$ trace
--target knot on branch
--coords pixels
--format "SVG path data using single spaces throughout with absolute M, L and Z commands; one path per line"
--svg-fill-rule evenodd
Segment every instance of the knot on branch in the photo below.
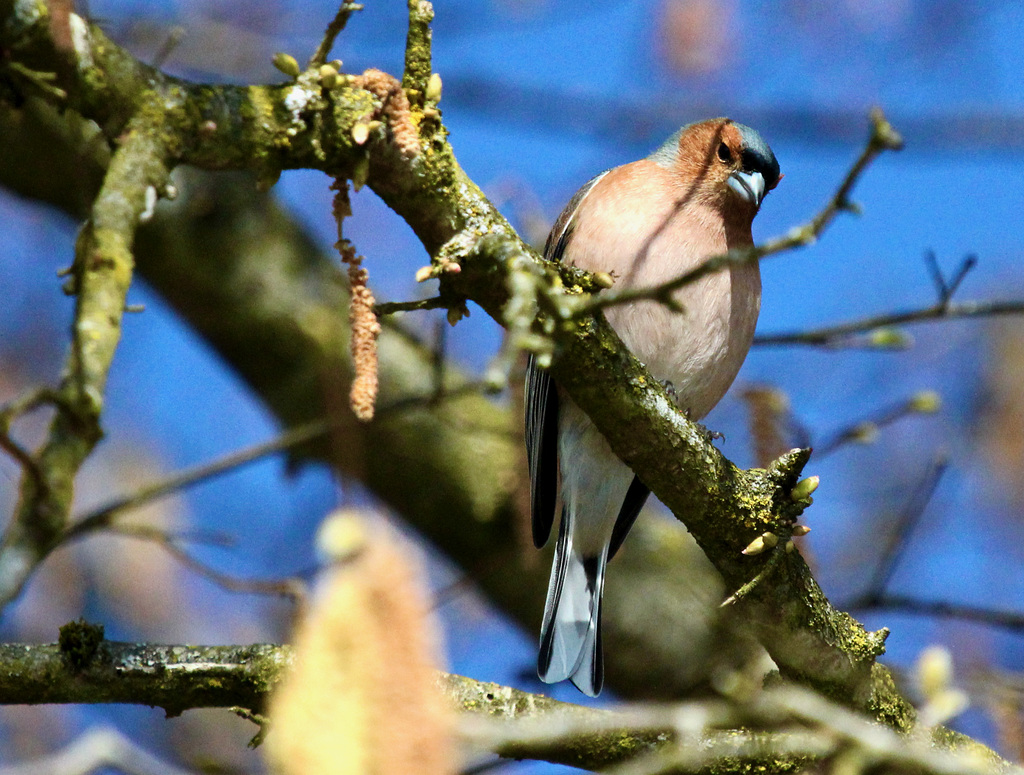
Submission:
M 410 159 L 420 154 L 421 146 L 418 131 L 411 118 L 410 102 L 399 81 L 394 76 L 374 68 L 366 70 L 362 75 L 351 76 L 351 86 L 368 91 L 383 102 L 380 111 L 386 119 L 396 146 L 404 159 Z

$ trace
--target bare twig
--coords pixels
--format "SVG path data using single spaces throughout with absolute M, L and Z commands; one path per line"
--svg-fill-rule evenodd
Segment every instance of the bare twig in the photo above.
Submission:
M 871 443 L 877 438 L 879 430 L 892 424 L 908 416 L 935 412 L 939 409 L 940 401 L 938 394 L 933 391 L 922 391 L 900 403 L 877 412 L 867 418 L 847 426 L 835 432 L 823 442 L 813 445 L 818 460 L 851 443 Z
M 881 557 L 865 590 L 850 607 L 855 608 L 866 608 L 873 607 L 884 598 L 886 588 L 908 544 L 909 536 L 919 522 L 939 483 L 948 466 L 948 458 L 944 455 L 937 455 L 890 532 Z
M 129 775 L 193 775 L 192 771 L 179 768 L 159 758 L 115 729 L 102 727 L 87 730 L 62 749 L 49 755 L 18 764 L 12 764 L 0 767 L 0 775 L 52 775 L 56 773 L 88 773 L 110 769 Z
M 775 254 L 812 244 L 841 211 L 856 212 L 857 208 L 848 198 L 856 182 L 864 171 L 878 155 L 887 150 L 899 150 L 902 146 L 902 138 L 889 123 L 880 109 L 875 107 L 870 114 L 872 130 L 864 150 L 852 166 L 830 201 L 809 223 L 791 230 L 787 235 L 770 240 L 759 246 L 734 249 L 724 254 L 711 257 L 694 269 L 661 285 L 645 288 L 633 288 L 610 292 L 591 297 L 577 309 L 576 315 L 580 317 L 608 307 L 644 300 L 652 300 L 669 305 L 673 305 L 672 292 L 728 267 L 750 263 Z
M 273 439 L 235 451 L 213 461 L 186 469 L 97 508 L 75 519 L 58 540 L 62 544 L 81 538 L 97 530 L 112 527 L 115 518 L 122 513 L 225 474 L 274 454 L 326 437 L 335 427 L 328 419 L 320 419 L 289 429 Z M 397 400 L 381 408 L 377 414 L 382 416 L 486 391 L 487 385 L 482 382 L 469 382 L 442 392 L 433 391 L 428 395 L 410 396 Z
M 308 67 L 313 68 L 325 64 L 327 57 L 331 50 L 337 37 L 344 29 L 352 13 L 363 9 L 363 4 L 348 2 L 342 2 L 337 14 L 328 26 L 319 45 L 309 61 Z
M 783 545 L 779 545 L 773 551 L 761 571 L 722 602 L 719 607 L 724 608 L 732 605 L 741 600 L 754 590 L 758 585 L 769 577 L 778 564 L 786 550 Z
M 807 331 L 760 335 L 755 337 L 754 344 L 764 346 L 805 345 L 836 347 L 846 346 L 877 347 L 905 347 L 908 339 L 897 332 L 885 330 L 892 326 L 942 320 L 1024 314 L 1024 301 L 968 301 L 955 304 L 941 302 L 924 308 L 869 317 L 833 326 Z M 856 340 L 851 337 L 866 332 L 882 332 L 876 339 Z
M 55 392 L 56 411 L 46 439 L 35 458 L 37 469 L 26 468 L 14 514 L 6 529 L 0 549 L 0 607 L 16 597 L 38 563 L 49 553 L 67 525 L 75 475 L 102 435 L 100 424 L 107 377 L 120 337 L 122 319 L 134 264 L 132 252 L 135 228 L 167 183 L 171 154 L 167 146 L 172 130 L 160 131 L 148 123 L 151 118 L 129 120 L 86 224 L 77 239 L 72 288 L 77 295 L 71 345 L 60 387 Z
M 186 469 L 100 507 L 76 519 L 64 532 L 60 540 L 64 543 L 80 538 L 95 530 L 110 527 L 114 518 L 123 512 L 132 509 L 234 470 L 268 456 L 326 436 L 331 431 L 331 424 L 326 420 L 317 420 L 286 431 L 270 441 L 259 443 L 224 456 L 216 460 Z
M 179 546 L 176 538 L 162 530 L 145 526 L 129 525 L 116 525 L 109 528 L 113 532 L 126 536 L 156 543 L 187 568 L 229 592 L 267 596 L 284 597 L 295 603 L 300 603 L 305 594 L 305 585 L 299 578 L 289 578 L 269 581 L 239 578 L 216 570 L 198 560 Z
M 385 302 L 374 305 L 374 312 L 379 316 L 391 315 L 397 312 L 427 310 L 442 308 L 447 306 L 446 301 L 439 296 L 426 299 L 401 302 Z
M 856 600 L 846 608 L 890 611 L 924 616 L 963 620 L 994 626 L 1013 631 L 1024 631 L 1024 613 L 948 602 L 939 600 L 933 601 L 918 599 L 903 595 L 892 594 L 884 592 L 875 597 Z
M 18 418 L 45 404 L 58 405 L 58 400 L 54 391 L 45 388 L 30 391 L 0 408 L 0 447 L 18 462 L 24 472 L 32 481 L 38 492 L 45 493 L 48 485 L 35 457 L 15 440 L 11 434 L 11 425 Z

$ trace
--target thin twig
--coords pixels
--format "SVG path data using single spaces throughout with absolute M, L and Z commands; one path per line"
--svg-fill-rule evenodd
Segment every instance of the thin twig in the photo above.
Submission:
M 446 307 L 447 303 L 439 296 L 425 299 L 401 302 L 385 302 L 374 305 L 374 312 L 379 316 L 391 315 L 398 312 L 411 311 L 428 310 Z
M 435 330 L 434 345 L 431 355 L 431 365 L 433 388 L 434 395 L 440 400 L 444 395 L 447 367 L 447 333 L 448 325 L 446 320 L 438 319 L 435 323 Z
M 853 187 L 860 176 L 875 158 L 884 151 L 902 149 L 902 138 L 888 122 L 879 108 L 874 108 L 870 114 L 872 130 L 866 147 L 850 169 L 834 195 L 824 208 L 809 223 L 791 230 L 787 235 L 770 240 L 759 246 L 733 249 L 726 253 L 709 258 L 697 267 L 670 281 L 657 286 L 642 288 L 628 288 L 591 297 L 577 309 L 576 316 L 583 316 L 613 306 L 644 300 L 652 300 L 671 305 L 673 292 L 727 267 L 748 264 L 766 257 L 813 243 L 841 211 L 857 212 L 857 207 L 848 199 Z
M 877 437 L 878 431 L 908 416 L 935 412 L 938 407 L 939 399 L 937 394 L 926 391 L 915 395 L 896 405 L 875 412 L 873 416 L 848 425 L 833 434 L 824 441 L 813 445 L 817 461 L 852 443 L 870 444 Z M 930 394 L 934 402 L 923 408 L 921 404 L 921 397 Z
M 850 607 L 855 608 L 873 607 L 885 597 L 885 590 L 895 571 L 908 544 L 908 538 L 919 522 L 939 483 L 949 464 L 946 455 L 938 455 L 933 461 L 924 478 L 915 490 L 906 506 L 894 525 L 877 566 L 864 592 Z
M 66 529 L 60 540 L 63 543 L 76 539 L 94 530 L 109 527 L 114 517 L 124 511 L 138 507 L 155 500 L 259 460 L 267 456 L 325 436 L 331 429 L 331 422 L 321 419 L 290 429 L 272 440 L 254 445 L 229 454 L 212 462 L 194 466 L 121 498 L 115 500 L 82 516 Z
M 16 764 L 8 764 L 0 767 L 0 775 L 42 775 L 46 773 L 87 773 L 101 771 L 112 771 L 135 775 L 194 775 L 193 771 L 180 768 L 156 756 L 115 729 L 106 727 L 88 729 L 60 750 L 32 760 Z
M 60 409 L 60 404 L 56 392 L 46 387 L 29 391 L 16 399 L 0 407 L 0 447 L 16 460 L 26 475 L 30 477 L 37 492 L 44 495 L 48 486 L 40 468 L 38 460 L 15 440 L 11 434 L 11 424 L 20 417 L 45 404 L 51 404 Z
M 956 619 L 990 625 L 1016 631 L 1024 630 L 1024 613 L 1015 612 L 941 601 L 927 601 L 900 595 L 883 594 L 873 598 L 863 598 L 846 607 L 850 610 L 861 609 L 880 610 L 925 616 Z
M 220 572 L 203 563 L 181 548 L 174 539 L 164 531 L 146 526 L 128 525 L 119 525 L 109 528 L 119 534 L 156 543 L 187 568 L 229 592 L 288 598 L 294 602 L 300 602 L 305 594 L 305 584 L 297 578 L 292 578 L 270 581 L 251 579 L 243 579 Z
M 177 473 L 80 516 L 62 534 L 58 543 L 65 543 L 82 537 L 96 530 L 110 527 L 115 517 L 122 513 L 257 461 L 263 458 L 324 437 L 334 429 L 335 424 L 325 419 L 320 419 L 289 429 L 275 438 L 228 454 L 212 462 L 201 464 Z M 433 405 L 443 400 L 456 399 L 472 393 L 485 392 L 488 386 L 482 382 L 469 382 L 439 394 L 434 391 L 427 395 L 411 396 L 397 400 L 379 410 L 378 415 L 382 416 L 418 407 Z
M 309 68 L 318 67 L 326 63 L 327 57 L 331 50 L 337 37 L 344 29 L 350 16 L 353 12 L 362 10 L 364 6 L 358 3 L 343 2 L 334 18 L 327 28 L 321 42 L 309 61 Z
M 786 551 L 785 545 L 781 543 L 775 547 L 762 570 L 749 581 L 743 585 L 721 603 L 719 607 L 724 608 L 732 605 L 741 600 L 756 588 L 757 586 L 768 578 L 781 560 Z
M 755 337 L 754 344 L 762 346 L 805 345 L 837 347 L 848 345 L 843 340 L 850 340 L 852 345 L 870 347 L 893 346 L 870 341 L 854 341 L 850 339 L 853 335 L 875 331 L 897 325 L 921 323 L 928 321 L 1024 314 L 1024 301 L 969 301 L 956 304 L 935 304 L 924 308 L 875 316 L 810 331 L 760 335 Z M 890 337 L 885 337 L 886 342 L 897 341 Z

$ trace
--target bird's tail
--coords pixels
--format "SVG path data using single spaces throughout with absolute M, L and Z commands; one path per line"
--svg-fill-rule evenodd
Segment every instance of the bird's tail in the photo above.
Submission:
M 587 696 L 597 696 L 603 687 L 603 660 L 600 627 L 601 621 L 601 604 L 607 555 L 607 546 L 597 556 L 585 557 L 574 549 L 568 518 L 563 514 L 545 606 L 537 673 L 544 682 L 553 683 L 569 678 Z

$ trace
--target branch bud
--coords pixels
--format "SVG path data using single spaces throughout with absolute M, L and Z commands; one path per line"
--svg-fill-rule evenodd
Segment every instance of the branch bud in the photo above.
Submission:
M 324 64 L 319 69 L 319 77 L 322 86 L 327 89 L 332 89 L 338 84 L 338 72 L 335 68 L 328 64 Z
M 807 500 L 814 491 L 818 488 L 820 481 L 820 476 L 812 476 L 799 481 L 792 489 L 790 495 L 791 499 L 795 502 Z
M 929 414 L 937 412 L 941 407 L 941 397 L 936 391 L 930 390 L 925 390 L 917 393 L 911 398 L 908 405 L 913 412 Z
M 360 122 L 352 126 L 351 134 L 352 138 L 356 145 L 361 145 L 365 144 L 369 136 L 370 128 L 368 123 Z
M 748 556 L 756 555 L 776 546 L 778 542 L 778 536 L 771 532 L 766 532 L 753 540 L 741 553 Z
M 293 56 L 283 52 L 278 52 L 273 56 L 272 61 L 273 66 L 284 74 L 289 76 L 295 79 L 300 74 L 301 70 L 297 60 Z
M 426 101 L 435 105 L 440 102 L 442 94 L 442 81 L 441 76 L 437 73 L 432 73 L 428 81 L 425 95 Z
M 905 349 L 909 347 L 913 344 L 913 340 L 910 336 L 896 328 L 885 327 L 875 329 L 869 333 L 868 340 L 870 345 L 877 348 L 892 349 Z
M 856 426 L 851 432 L 850 439 L 863 444 L 869 444 L 873 443 L 878 439 L 879 431 L 877 424 L 873 422 L 867 421 Z

